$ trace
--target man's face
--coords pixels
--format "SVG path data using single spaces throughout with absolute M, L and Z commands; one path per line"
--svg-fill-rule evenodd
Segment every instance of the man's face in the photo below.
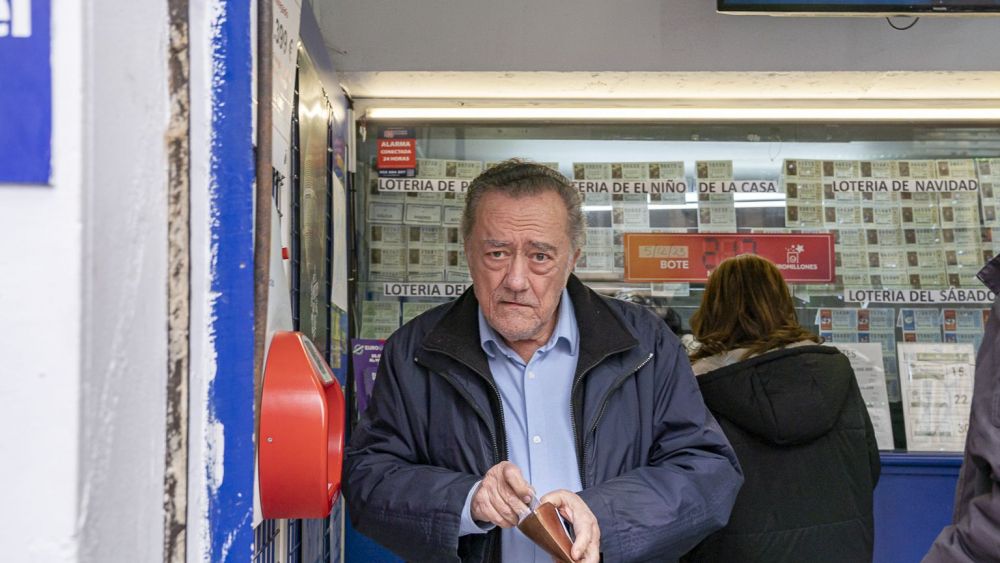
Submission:
M 475 293 L 488 323 L 511 345 L 516 342 L 532 341 L 541 347 L 553 333 L 560 296 L 580 252 L 574 249 L 568 235 L 568 215 L 562 200 L 555 192 L 548 191 L 539 195 L 514 198 L 498 193 L 487 193 L 479 203 L 474 227 L 464 244 Z

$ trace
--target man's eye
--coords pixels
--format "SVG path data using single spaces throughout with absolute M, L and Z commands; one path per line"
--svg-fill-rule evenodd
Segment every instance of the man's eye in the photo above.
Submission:
M 546 261 L 549 258 L 547 254 L 541 253 L 536 253 L 533 255 L 533 259 L 537 262 L 542 262 Z
M 488 256 L 494 258 L 502 258 L 504 254 L 503 251 L 492 251 L 488 253 Z

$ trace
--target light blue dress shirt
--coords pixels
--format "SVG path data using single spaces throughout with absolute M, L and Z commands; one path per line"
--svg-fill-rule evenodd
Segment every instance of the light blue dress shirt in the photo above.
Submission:
M 565 288 L 562 293 L 555 329 L 548 342 L 533 354 L 527 363 L 504 343 L 502 339 L 487 323 L 481 309 L 478 314 L 481 345 L 488 358 L 489 366 L 501 397 L 508 448 L 508 459 L 520 469 L 539 497 L 553 490 L 562 489 L 577 492 L 582 489 L 579 472 L 570 411 L 571 389 L 578 358 L 579 334 L 573 306 Z M 549 563 L 552 558 L 515 528 L 501 530 L 503 561 Z M 480 526 L 471 517 L 471 500 L 478 487 L 478 483 L 469 491 L 463 511 L 459 535 L 488 532 L 493 526 Z

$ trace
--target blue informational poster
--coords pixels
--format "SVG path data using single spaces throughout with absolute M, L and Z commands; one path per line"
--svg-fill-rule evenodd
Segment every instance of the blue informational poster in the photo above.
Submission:
M 0 0 L 0 183 L 35 184 L 49 184 L 51 171 L 51 129 L 52 123 L 50 8 L 50 0 Z

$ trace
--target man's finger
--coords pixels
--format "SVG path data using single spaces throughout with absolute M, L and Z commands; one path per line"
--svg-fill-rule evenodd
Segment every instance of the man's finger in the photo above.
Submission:
M 481 515 L 487 519 L 485 520 L 497 526 L 504 527 L 509 527 L 505 525 L 505 519 L 503 519 L 501 515 L 495 511 L 491 505 L 487 505 L 481 508 Z
M 502 527 L 509 527 L 516 526 L 518 522 L 518 507 L 512 506 L 508 499 L 512 499 L 517 503 L 517 499 L 512 497 L 512 493 L 508 491 L 505 493 L 498 490 L 491 493 L 489 499 L 492 506 L 504 520 L 506 525 Z
M 571 554 L 574 560 L 579 560 L 583 559 L 591 543 L 592 531 L 589 526 L 585 526 L 578 530 L 574 524 L 574 530 L 577 530 L 577 534 L 571 549 Z
M 598 522 L 584 501 L 577 495 L 569 491 L 559 490 L 547 494 L 540 500 L 544 502 L 550 502 L 555 506 L 566 521 L 572 524 L 575 533 L 575 537 L 570 554 L 575 561 L 596 561 L 592 554 L 597 554 L 598 560 L 600 551 L 600 530 Z
M 529 504 L 534 493 L 529 483 L 525 480 L 521 471 L 515 464 L 508 464 L 503 467 L 502 473 L 503 475 L 503 481 L 512 491 L 523 504 Z

